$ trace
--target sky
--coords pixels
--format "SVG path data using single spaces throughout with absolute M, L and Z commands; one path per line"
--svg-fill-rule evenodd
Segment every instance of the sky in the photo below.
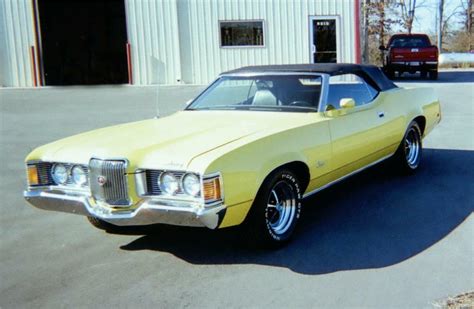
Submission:
M 430 33 L 437 33 L 437 28 L 436 23 L 438 7 L 439 0 L 418 0 L 417 3 L 422 3 L 422 7 L 417 8 L 415 12 L 416 19 L 414 23 L 413 32 Z M 449 14 L 454 11 L 457 7 L 461 5 L 462 0 L 445 0 L 445 14 Z M 457 19 L 453 19 L 451 24 L 461 28 L 462 25 L 455 22 L 462 21 L 458 16 Z

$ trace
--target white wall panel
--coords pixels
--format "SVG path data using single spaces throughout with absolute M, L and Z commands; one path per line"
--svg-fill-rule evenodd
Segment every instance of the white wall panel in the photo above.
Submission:
M 340 26 L 341 58 L 343 62 L 355 62 L 354 35 L 354 0 L 232 0 L 179 0 L 178 6 L 181 54 L 183 80 L 188 83 L 203 84 L 207 83 L 217 76 L 220 72 L 248 65 L 269 64 L 310 63 L 309 26 L 309 17 L 320 15 L 340 15 Z M 264 20 L 264 33 L 265 47 L 243 48 L 220 48 L 219 43 L 219 20 L 251 20 L 260 19 Z
M 133 76 L 134 84 L 138 85 L 155 84 L 174 84 L 181 78 L 180 63 L 180 52 L 178 36 L 178 22 L 177 5 L 175 0 L 163 0 L 159 1 L 151 0 L 126 0 L 126 7 L 128 39 L 131 46 Z
M 2 41 L 0 44 L 0 62 L 0 84 L 5 86 L 24 87 L 28 87 L 33 86 L 32 70 L 32 66 L 30 54 L 30 47 L 35 45 L 33 22 L 33 16 L 31 0 L 0 0 L 0 29 L 0 40 Z

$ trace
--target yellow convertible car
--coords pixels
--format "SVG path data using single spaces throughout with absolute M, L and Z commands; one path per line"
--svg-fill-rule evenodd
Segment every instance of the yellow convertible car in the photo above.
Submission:
M 26 159 L 28 187 L 24 194 L 27 201 L 38 208 L 85 215 L 94 226 L 105 229 L 127 225 L 145 225 L 159 223 L 190 226 L 202 226 L 214 229 L 240 225 L 249 239 L 263 245 L 279 245 L 289 240 L 301 215 L 302 199 L 364 169 L 390 157 L 405 171 L 412 172 L 418 168 L 422 154 L 422 140 L 440 121 L 441 115 L 439 102 L 432 89 L 406 89 L 395 86 L 377 67 L 351 64 L 309 64 L 247 67 L 223 73 L 182 111 L 161 119 L 152 119 L 100 129 L 63 139 L 40 147 L 31 152 Z

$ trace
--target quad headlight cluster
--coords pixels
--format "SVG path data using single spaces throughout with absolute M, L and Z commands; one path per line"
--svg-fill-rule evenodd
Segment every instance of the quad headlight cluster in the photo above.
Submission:
M 215 204 L 223 201 L 222 177 L 220 173 L 215 173 L 202 176 L 195 172 L 173 171 L 147 170 L 144 174 L 137 173 L 138 188 L 143 188 L 140 194 L 151 196 L 160 196 L 168 198 L 193 198 L 197 200 L 202 200 L 206 206 Z M 147 178 L 147 184 L 143 181 Z
M 88 179 L 88 175 L 86 167 L 79 165 L 68 165 L 60 163 L 52 165 L 51 172 L 51 176 L 54 183 L 60 185 L 73 184 L 79 186 L 83 186 L 87 185 Z
M 200 178 L 197 174 L 191 173 L 185 173 L 182 177 L 178 178 L 175 174 L 168 172 L 163 172 L 158 179 L 158 185 L 160 189 L 164 194 L 169 195 L 175 195 L 180 191 L 188 195 L 195 197 L 199 196 L 201 192 L 201 183 Z
M 44 186 L 59 185 L 79 187 L 84 187 L 88 186 L 89 179 L 88 166 L 84 165 L 68 163 L 46 162 L 32 162 L 27 164 L 27 178 L 29 186 Z

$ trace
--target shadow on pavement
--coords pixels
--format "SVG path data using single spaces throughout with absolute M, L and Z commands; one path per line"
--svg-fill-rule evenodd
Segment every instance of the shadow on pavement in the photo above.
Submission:
M 306 200 L 304 204 L 304 214 L 295 237 L 289 245 L 276 251 L 262 251 L 248 249 L 239 242 L 238 229 L 225 229 L 221 231 L 213 231 L 205 229 L 176 227 L 161 225 L 138 229 L 130 229 L 124 233 L 145 235 L 120 248 L 127 251 L 148 250 L 167 252 L 189 263 L 200 265 L 231 264 L 255 264 L 288 268 L 295 272 L 305 274 L 324 274 L 338 271 L 385 267 L 399 263 L 427 249 L 445 237 L 466 219 L 474 211 L 474 171 L 474 151 L 445 150 L 425 149 L 423 163 L 415 176 L 399 176 L 386 162 L 376 166 Z
M 400 82 L 407 83 L 411 82 L 418 83 L 470 83 L 474 82 L 474 70 L 470 71 L 440 71 L 439 75 L 437 80 L 431 80 L 427 78 L 420 78 L 420 73 L 412 74 L 404 73 L 401 77 L 397 77 L 391 80 L 395 82 Z

